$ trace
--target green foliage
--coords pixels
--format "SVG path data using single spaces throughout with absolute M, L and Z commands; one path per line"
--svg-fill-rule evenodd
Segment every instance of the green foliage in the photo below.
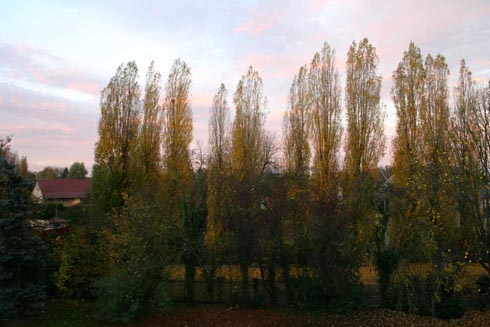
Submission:
M 149 276 L 147 271 L 142 271 L 138 269 L 134 271 L 120 272 L 110 277 L 104 278 L 97 283 L 98 291 L 98 296 L 96 302 L 100 318 L 112 322 L 127 322 L 135 318 L 138 314 L 145 313 L 154 313 L 160 311 L 169 307 L 171 303 L 165 279 L 162 275 L 158 276 Z
M 476 285 L 479 293 L 480 303 L 480 307 L 483 309 L 488 309 L 490 306 L 490 276 L 488 275 L 484 275 L 479 277 L 476 281 Z
M 379 277 L 378 281 L 380 292 L 381 301 L 383 306 L 388 307 L 390 303 L 390 299 L 388 299 L 387 295 L 388 289 L 390 285 L 390 279 L 393 273 L 396 269 L 398 263 L 400 259 L 400 255 L 394 250 L 390 248 L 384 248 L 377 251 L 375 255 L 375 263 Z
M 450 264 L 444 269 L 433 270 L 429 265 L 413 264 L 408 265 L 401 262 L 391 276 L 389 287 L 386 293 L 386 303 L 390 303 L 392 309 L 415 313 L 423 315 L 431 315 L 446 319 L 451 319 L 460 317 L 465 313 L 465 308 L 460 298 L 456 297 L 454 290 L 454 281 L 457 270 Z
M 42 205 L 40 209 L 39 218 L 45 219 L 49 219 L 57 217 L 62 218 L 60 217 L 65 209 L 62 203 L 46 203 Z
M 103 238 L 103 227 L 107 222 L 97 216 L 92 216 L 89 203 L 66 208 L 57 216 L 68 221 L 70 228 L 68 232 L 61 235 L 54 233 L 46 234 L 46 242 L 48 246 L 48 268 L 50 275 L 49 293 L 58 295 L 65 298 L 86 299 L 93 299 L 95 296 L 95 281 L 100 278 L 103 273 L 106 269 L 106 256 L 104 255 Z
M 101 276 L 104 272 L 106 268 L 105 256 L 102 252 L 103 248 L 102 241 L 103 241 L 101 233 L 93 223 L 89 221 L 81 222 L 73 221 L 71 225 L 71 230 L 69 233 L 50 239 L 51 251 L 52 260 L 56 263 L 52 276 L 52 282 L 56 288 L 58 294 L 68 298 L 85 299 L 93 299 L 95 296 L 95 283 Z
M 113 215 L 111 228 L 104 229 L 104 244 L 98 244 L 101 251 L 100 256 L 106 259 L 106 269 L 104 277 L 96 283 L 97 289 L 96 299 L 98 311 L 101 318 L 111 321 L 129 321 L 140 313 L 157 311 L 168 305 L 168 298 L 165 274 L 167 263 L 171 261 L 176 262 L 177 250 L 173 245 L 182 243 L 176 242 L 179 238 L 175 228 L 171 224 L 171 220 L 161 216 L 161 211 L 159 206 L 153 203 L 149 203 L 143 193 L 142 197 L 128 198 L 121 214 Z
M 67 326 L 88 327 L 99 326 L 97 327 L 110 326 L 97 321 L 95 314 L 95 305 L 90 302 L 77 301 L 57 298 L 48 298 L 45 308 L 43 310 L 42 314 L 32 316 L 27 319 L 22 319 L 21 326 L 26 327 L 63 327 Z M 15 326 L 19 325 L 17 321 L 13 320 L 12 323 Z M 8 320 L 6 325 L 9 325 Z
M 36 178 L 38 180 L 50 180 L 55 179 L 66 178 L 67 177 L 63 177 L 63 168 L 60 168 L 48 166 L 49 167 L 45 167 L 42 171 L 38 172 L 37 171 Z
M 490 276 L 486 275 L 483 275 L 478 278 L 476 282 L 478 289 L 478 291 L 482 294 L 490 295 Z
M 91 196 L 93 205 L 91 207 L 92 211 L 92 215 L 96 215 L 100 216 L 111 212 L 111 211 L 120 209 L 123 203 L 121 186 L 122 174 L 118 169 L 111 169 L 104 165 L 99 165 L 95 164 L 93 168 Z
M 6 154 L 2 153 L 0 157 L 0 316 L 5 316 L 15 314 L 27 313 L 43 307 L 45 298 L 45 283 L 43 279 L 45 263 L 44 255 L 45 247 L 42 241 L 28 230 L 27 220 L 30 216 L 30 184 L 14 171 L 14 165 L 8 162 Z M 0 149 L 5 150 L 4 140 L 0 140 Z
M 454 319 L 459 318 L 463 316 L 466 310 L 465 306 L 460 298 L 452 296 L 443 296 L 440 302 L 436 304 L 436 316 L 443 319 Z
M 81 179 L 86 178 L 87 173 L 88 173 L 83 162 L 74 162 L 70 167 L 68 172 L 67 173 L 67 178 L 74 179 Z
M 43 258 L 45 250 L 43 242 L 38 238 L 27 234 L 22 224 L 22 217 L 17 215 L 13 218 L 5 218 L 0 220 L 0 317 L 13 314 L 28 313 L 32 311 L 43 307 L 45 299 L 45 282 L 43 279 L 44 258 Z
M 314 309 L 325 309 L 336 312 L 346 312 L 365 308 L 366 304 L 366 297 L 361 285 L 353 281 L 349 283 L 345 283 L 342 287 L 338 287 L 332 283 L 333 276 L 328 273 L 323 275 L 319 275 L 314 278 L 307 276 L 296 278 L 291 278 L 291 292 L 292 296 L 289 303 L 294 306 L 299 308 Z

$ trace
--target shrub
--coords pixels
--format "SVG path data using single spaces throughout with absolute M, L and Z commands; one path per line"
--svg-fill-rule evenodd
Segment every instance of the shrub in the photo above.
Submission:
M 488 275 L 482 275 L 477 279 L 476 284 L 479 294 L 480 301 L 479 305 L 481 309 L 488 309 L 490 306 L 490 276 Z
M 170 299 L 166 281 L 162 276 L 159 280 L 149 280 L 145 274 L 140 274 L 135 271 L 133 272 L 120 272 L 110 277 L 104 278 L 97 282 L 97 297 L 96 304 L 101 319 L 111 322 L 128 322 L 133 319 L 139 314 L 144 313 L 154 313 L 169 307 L 170 303 Z
M 355 310 L 359 310 L 365 307 L 366 303 L 364 290 L 360 284 L 353 281 L 344 281 L 342 285 L 334 283 L 332 277 L 327 274 L 322 274 L 313 278 L 308 276 L 297 278 L 291 278 L 290 283 L 290 304 L 297 307 L 302 308 L 325 309 L 337 312 L 346 312 Z
M 483 294 L 488 295 L 490 296 L 490 276 L 488 275 L 483 275 L 479 277 L 476 282 L 479 292 L 479 293 Z
M 378 280 L 379 288 L 380 292 L 381 302 L 384 307 L 388 307 L 390 302 L 390 298 L 389 300 L 387 294 L 390 284 L 390 280 L 391 276 L 395 270 L 400 259 L 400 255 L 396 251 L 389 248 L 384 248 L 375 253 L 375 263 L 378 273 L 379 278 Z
M 389 286 L 386 293 L 386 300 L 392 309 L 414 313 L 422 315 L 431 315 L 446 319 L 451 319 L 460 317 L 465 313 L 465 308 L 461 300 L 454 295 L 454 282 L 455 270 L 451 268 L 450 264 L 447 269 L 440 271 L 435 270 L 428 264 L 412 264 L 400 264 L 390 278 Z
M 435 308 L 436 312 L 435 313 L 437 317 L 444 319 L 452 319 L 459 318 L 463 316 L 465 312 L 465 307 L 461 299 L 453 296 L 443 296 L 440 300 L 440 302 L 436 304 Z
M 71 231 L 62 235 L 48 238 L 48 243 L 50 246 L 50 258 L 53 263 L 52 266 L 51 282 L 55 290 L 56 294 L 75 299 L 86 299 L 91 300 L 95 298 L 95 282 L 99 279 L 106 268 L 105 256 L 102 251 L 102 242 L 100 230 L 97 230 L 97 226 L 93 226 L 89 220 L 79 220 L 72 223 Z

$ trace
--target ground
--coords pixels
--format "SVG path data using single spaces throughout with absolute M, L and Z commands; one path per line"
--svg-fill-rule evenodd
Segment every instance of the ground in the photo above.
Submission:
M 450 321 L 381 309 L 374 303 L 369 311 L 341 315 L 329 313 L 315 312 L 268 308 L 256 309 L 242 308 L 230 305 L 217 305 L 201 304 L 191 307 L 177 305 L 172 309 L 164 313 L 150 317 L 140 317 L 133 323 L 119 325 L 115 324 L 104 324 L 95 318 L 95 309 L 93 304 L 74 301 L 55 299 L 49 299 L 44 312 L 33 317 L 18 320 L 0 321 L 0 326 L 13 327 L 59 327 L 63 326 L 78 327 L 107 326 L 142 327 L 171 326 L 180 327 L 262 327 L 283 326 L 287 327 L 320 326 L 441 326 L 490 326 L 490 311 L 481 312 L 476 310 L 469 310 L 462 318 Z M 463 268 L 459 277 L 459 283 L 465 290 L 476 291 L 474 280 L 484 272 L 479 266 L 472 265 Z M 361 267 L 360 275 L 362 283 L 367 287 L 377 289 L 377 275 L 374 267 Z M 181 266 L 173 272 L 174 278 L 178 280 L 182 279 L 183 270 Z M 231 270 L 222 273 L 228 277 L 239 278 L 239 272 Z M 258 277 L 258 271 L 252 269 L 252 276 Z
M 4 321 L 5 327 L 59 327 L 63 326 L 78 327 L 98 326 L 145 327 L 155 327 L 159 326 L 174 327 L 266 327 L 281 326 L 288 327 L 319 326 L 437 326 L 490 326 L 490 312 L 468 311 L 462 319 L 446 321 L 430 317 L 423 317 L 411 314 L 378 309 L 362 312 L 342 315 L 318 312 L 304 312 L 292 310 L 276 309 L 253 309 L 222 305 L 198 305 L 194 307 L 177 306 L 167 312 L 151 317 L 141 317 L 135 322 L 127 324 L 121 324 L 105 325 L 93 318 L 93 306 L 72 301 L 66 302 L 49 300 L 44 314 L 26 319 L 9 321 Z
M 144 327 L 168 326 L 183 327 L 209 327 L 213 326 L 228 327 L 268 327 L 277 326 L 292 327 L 315 326 L 440 326 L 490 326 L 490 312 L 483 313 L 476 311 L 469 312 L 462 319 L 447 321 L 429 317 L 425 317 L 386 310 L 378 310 L 342 315 L 322 313 L 310 313 L 269 309 L 247 309 L 219 306 L 199 306 L 194 308 L 177 308 L 169 312 L 150 319 L 143 320 L 130 326 Z

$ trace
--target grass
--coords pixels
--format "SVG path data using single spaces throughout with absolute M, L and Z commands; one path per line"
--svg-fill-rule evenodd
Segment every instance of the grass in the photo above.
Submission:
M 79 301 L 55 299 L 49 299 L 46 304 L 45 309 L 41 312 L 32 316 L 19 319 L 8 320 L 3 323 L 7 327 L 59 327 L 74 326 L 81 327 L 104 326 L 101 322 L 95 319 L 95 308 L 93 304 Z
M 95 318 L 95 305 L 91 303 L 61 299 L 48 299 L 45 309 L 37 315 L 16 320 L 0 321 L 0 326 L 13 327 L 51 327 L 72 326 L 76 327 L 101 326 L 116 326 L 114 325 L 105 325 Z M 198 312 L 216 323 L 228 319 L 232 322 L 237 322 L 232 316 L 228 317 L 228 307 L 223 305 L 213 307 L 199 306 L 194 309 L 183 309 L 191 318 L 181 317 L 184 313 L 177 310 L 172 313 L 139 319 L 136 323 L 124 326 L 153 326 L 168 325 L 187 326 L 199 325 L 198 321 L 188 322 Z M 480 266 L 474 264 L 463 267 L 459 275 L 458 282 L 465 291 L 476 292 L 475 279 L 486 272 Z M 371 266 L 363 266 L 360 270 L 360 280 L 366 286 L 377 287 L 377 273 L 375 268 Z M 276 322 L 285 323 L 283 311 L 279 311 L 264 307 L 262 311 L 265 320 L 273 320 L 277 318 Z M 239 268 L 233 267 L 223 267 L 218 274 L 228 280 L 232 279 L 238 281 L 240 277 Z M 385 319 L 389 316 L 397 319 L 405 317 L 403 313 L 386 312 L 375 309 L 373 315 L 366 314 L 370 317 L 372 316 L 378 319 Z M 169 275 L 176 280 L 182 280 L 184 269 L 180 266 L 175 266 Z M 427 325 L 432 325 L 435 321 L 428 318 L 419 318 L 415 316 L 411 318 L 417 326 L 424 320 Z M 256 267 L 251 267 L 250 278 L 260 278 L 260 270 Z M 473 313 L 466 318 L 470 320 L 462 325 L 472 325 L 471 319 L 481 319 L 479 313 Z M 344 316 L 345 323 L 358 321 L 355 314 Z M 297 323 L 291 323 L 291 326 L 302 326 L 304 317 L 296 316 Z M 329 314 L 326 325 L 333 324 L 339 319 Z M 490 311 L 484 315 L 485 320 L 484 325 L 490 322 Z M 258 312 L 252 311 L 245 311 L 241 314 L 247 315 Z M 202 273 L 198 271 L 198 280 L 202 280 Z M 204 326 L 213 326 L 217 324 L 210 323 Z M 222 325 L 232 327 L 233 323 Z M 265 323 L 257 326 L 270 326 Z M 475 325 L 482 325 L 478 320 Z M 209 310 L 211 318 L 206 314 Z M 275 318 L 267 318 L 268 314 Z M 362 320 L 369 317 L 362 316 Z M 250 323 L 257 320 L 250 319 Z M 411 322 L 405 325 L 412 325 Z

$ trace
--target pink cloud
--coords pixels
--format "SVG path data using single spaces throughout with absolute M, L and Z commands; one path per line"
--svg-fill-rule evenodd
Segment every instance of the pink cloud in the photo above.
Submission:
M 47 124 L 43 125 L 22 123 L 23 124 L 15 123 L 9 123 L 4 126 L 4 130 L 8 133 L 19 134 L 26 132 L 35 133 L 48 132 L 65 133 L 67 134 L 72 132 L 73 130 L 72 128 L 66 125 L 62 124 Z
M 238 61 L 237 68 L 243 73 L 248 66 L 253 66 L 259 73 L 261 77 L 273 79 L 282 79 L 280 78 L 292 79 L 297 72 L 300 66 L 310 61 L 305 59 L 303 56 L 294 54 L 278 54 L 272 55 L 256 53 L 252 53 L 243 57 Z
M 249 20 L 245 23 L 235 28 L 235 32 L 239 33 L 242 32 L 248 32 L 253 35 L 259 35 L 269 30 L 276 24 L 276 20 L 275 19 L 259 17 L 256 17 Z
M 92 82 L 74 81 L 67 83 L 67 88 L 73 90 L 79 91 L 85 93 L 90 93 L 94 94 L 99 93 L 102 89 L 103 88 L 100 84 Z
M 59 113 L 64 113 L 66 108 L 64 103 L 56 101 L 49 101 L 45 100 L 41 101 L 27 101 L 21 98 L 12 97 L 5 101 L 5 106 L 11 108 L 11 110 L 19 110 L 32 115 L 32 113 L 37 111 L 40 112 L 56 113 L 61 114 Z
M 94 95 L 98 95 L 103 86 L 102 79 L 96 75 L 81 69 L 57 57 L 52 55 L 44 50 L 33 46 L 28 43 L 22 43 L 13 44 L 0 42 L 0 58 L 2 58 L 0 66 L 6 73 L 10 80 L 19 81 L 32 82 L 44 86 L 72 90 Z
M 489 81 L 490 80 L 489 77 L 479 76 L 475 76 L 473 77 L 476 83 L 477 82 L 479 84 L 487 84 Z
M 238 33 L 246 32 L 252 35 L 260 35 L 270 30 L 279 24 L 286 13 L 278 11 L 276 7 L 271 7 L 271 4 L 266 4 L 252 11 L 248 19 L 244 23 L 240 25 L 235 28 L 235 32 Z
M 319 11 L 321 10 L 327 5 L 328 1 L 324 0 L 313 0 L 310 5 L 312 11 Z

